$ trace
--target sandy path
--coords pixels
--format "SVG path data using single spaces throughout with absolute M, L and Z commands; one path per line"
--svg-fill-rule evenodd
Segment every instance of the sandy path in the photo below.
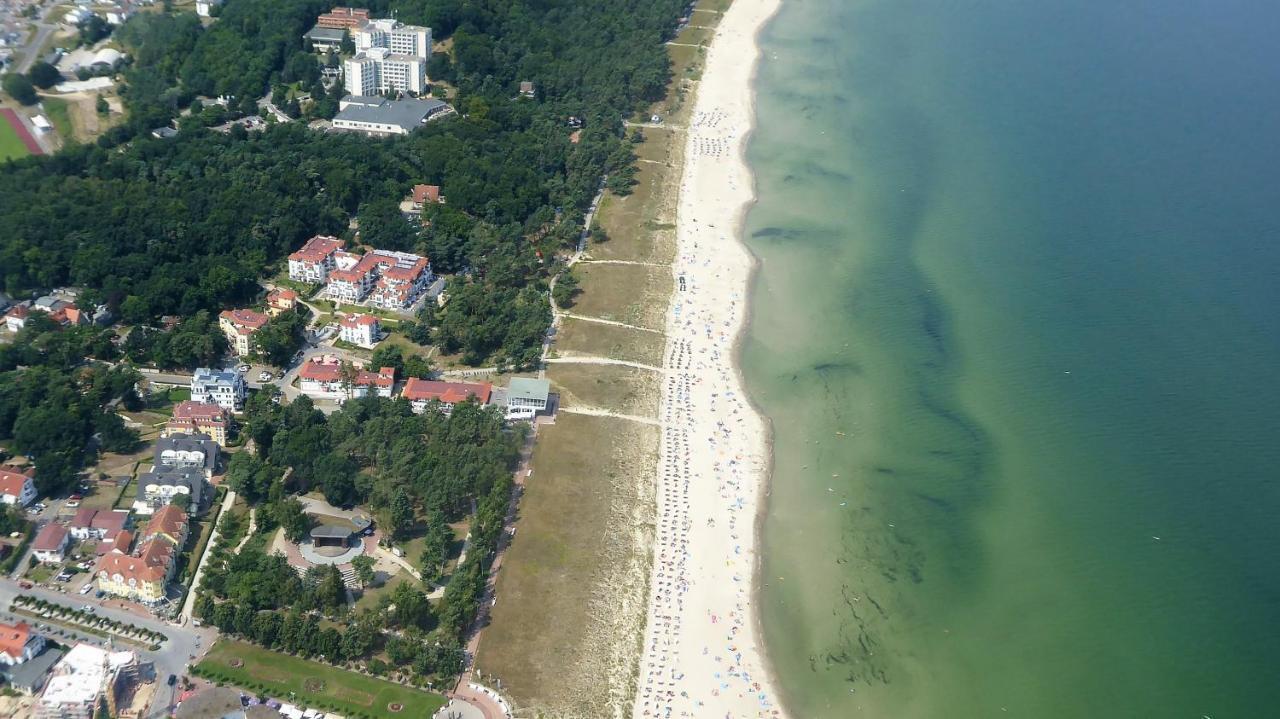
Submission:
M 739 241 L 742 211 L 752 199 L 751 177 L 742 157 L 742 144 L 752 124 L 751 78 L 757 51 L 754 35 L 777 7 L 779 0 L 736 0 L 721 22 L 710 50 L 689 129 L 678 213 L 677 259 L 673 268 L 677 283 L 667 321 L 668 342 L 660 416 L 663 426 L 657 502 L 658 521 L 649 610 L 634 717 L 778 717 L 784 715 L 766 668 L 757 626 L 753 582 L 757 556 L 756 517 L 768 463 L 765 424 L 745 400 L 735 363 L 735 340 L 745 321 L 745 294 L 753 260 Z

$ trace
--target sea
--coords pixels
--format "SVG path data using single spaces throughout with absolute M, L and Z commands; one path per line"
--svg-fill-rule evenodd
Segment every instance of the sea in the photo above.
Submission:
M 746 148 L 759 195 L 745 222 L 745 241 L 759 260 L 741 359 L 748 390 L 772 425 L 773 463 L 762 530 L 761 619 L 770 662 L 792 717 L 1249 719 L 1280 716 L 1280 4 L 1275 0 L 788 0 L 762 32 L 755 131 Z

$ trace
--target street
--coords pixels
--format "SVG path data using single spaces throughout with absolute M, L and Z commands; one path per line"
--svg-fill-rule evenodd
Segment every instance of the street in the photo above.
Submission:
M 187 673 L 187 667 L 194 657 L 201 657 L 216 637 L 216 631 L 207 627 L 195 628 L 191 624 L 176 626 L 141 612 L 131 612 L 120 608 L 121 600 L 108 598 L 97 600 L 90 595 L 66 595 L 39 587 L 27 590 L 21 589 L 15 581 L 5 578 L 0 580 L 0 607 L 8 609 L 17 595 L 23 594 L 72 607 L 78 607 L 88 604 L 94 606 L 96 614 L 127 624 L 132 624 L 162 633 L 168 638 L 157 651 L 142 649 L 131 643 L 119 642 L 116 648 L 136 650 L 143 660 L 154 664 L 158 682 L 164 682 L 170 674 L 181 676 Z M 159 691 L 156 698 L 166 698 L 171 692 Z M 85 637 L 92 636 L 73 629 L 70 633 Z M 101 645 L 105 640 L 95 640 L 89 643 Z M 28 618 L 26 622 L 39 622 L 40 620 Z M 54 640 L 61 638 L 52 634 Z M 155 715 L 155 706 L 150 714 Z M 56 626 L 53 622 L 44 622 Z

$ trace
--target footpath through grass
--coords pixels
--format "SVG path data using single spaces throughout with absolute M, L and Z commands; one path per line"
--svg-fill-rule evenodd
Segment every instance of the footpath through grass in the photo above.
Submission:
M 203 677 L 286 700 L 290 699 L 305 707 L 336 711 L 351 719 L 404 719 L 408 717 L 428 717 L 447 703 L 443 696 L 272 651 L 239 641 L 219 639 L 201 662 L 194 667 L 194 672 Z

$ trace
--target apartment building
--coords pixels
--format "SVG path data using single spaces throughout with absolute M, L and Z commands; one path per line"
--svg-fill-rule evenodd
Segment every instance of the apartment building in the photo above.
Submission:
M 316 284 L 326 283 L 329 271 L 334 268 L 334 256 L 342 247 L 342 241 L 332 236 L 316 235 L 311 238 L 297 251 L 288 256 L 289 278 L 295 281 Z
M 243 406 L 247 391 L 243 377 L 237 372 L 198 368 L 192 377 L 190 386 L 192 401 L 214 404 L 230 412 L 240 410 Z
M 253 351 L 254 347 L 253 335 L 268 322 L 269 317 L 256 311 L 244 309 L 224 310 L 219 316 L 219 326 L 233 351 L 239 356 L 244 356 Z
M 37 491 L 34 480 L 36 469 L 34 464 L 23 468 L 0 466 L 0 503 L 25 507 L 37 498 Z
M 327 297 L 339 302 L 355 304 L 367 301 L 369 305 L 395 311 L 410 309 L 433 279 L 429 261 L 425 258 L 410 253 L 375 250 L 362 256 L 341 252 L 335 254 L 335 269 L 329 273 L 329 281 L 325 291 Z
M 355 314 L 340 319 L 340 340 L 365 348 L 372 348 L 382 337 L 380 322 L 376 316 L 364 314 Z
M 172 415 L 162 431 L 162 436 L 167 437 L 182 434 L 203 434 L 208 436 L 221 447 L 226 447 L 228 438 L 229 414 L 226 409 L 215 404 L 188 400 L 180 403 L 174 407 Z

